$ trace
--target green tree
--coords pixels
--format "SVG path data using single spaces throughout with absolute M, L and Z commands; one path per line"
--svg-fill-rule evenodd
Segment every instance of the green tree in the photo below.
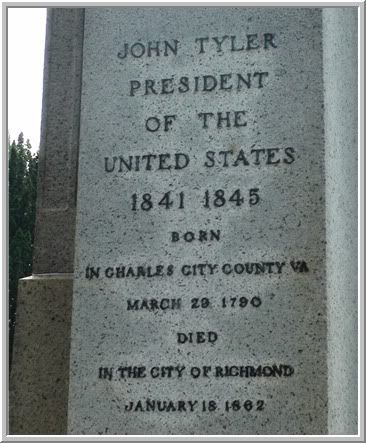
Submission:
M 32 257 L 33 249 L 37 184 L 38 154 L 32 156 L 31 149 L 31 145 L 28 139 L 24 145 L 24 138 L 23 133 L 19 133 L 17 144 L 14 140 L 9 146 L 9 262 L 9 328 L 10 350 L 10 359 L 11 361 L 14 330 L 16 318 L 17 288 L 19 279 L 32 274 Z

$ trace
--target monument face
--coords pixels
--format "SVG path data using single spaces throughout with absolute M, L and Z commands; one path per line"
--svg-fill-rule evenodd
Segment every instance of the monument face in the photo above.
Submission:
M 306 8 L 89 8 L 85 10 L 76 240 L 69 398 L 68 433 L 78 434 L 327 434 L 327 373 L 325 245 L 325 212 L 322 21 L 321 10 Z

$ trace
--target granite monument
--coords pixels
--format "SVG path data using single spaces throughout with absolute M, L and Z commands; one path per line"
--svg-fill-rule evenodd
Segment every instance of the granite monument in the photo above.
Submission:
M 48 309 L 38 312 L 37 324 L 47 317 L 41 333 L 35 326 L 32 334 L 42 334 L 44 348 L 54 350 L 39 361 L 36 350 L 21 351 L 30 334 L 18 332 L 18 356 L 14 358 L 12 405 L 14 433 L 41 432 L 98 435 L 191 435 L 242 435 L 355 434 L 357 428 L 357 8 L 231 7 L 97 7 L 82 9 L 51 9 L 49 16 L 39 203 L 38 213 L 35 276 L 21 282 L 27 307 L 19 313 L 19 323 L 38 295 Z M 20 422 L 44 390 L 48 392 L 35 424 Z M 50 376 L 37 384 L 21 375 L 24 359 L 31 360 L 31 377 L 51 366 Z M 55 407 L 53 422 L 44 426 L 40 421 L 46 404 Z M 26 402 L 22 400 L 27 383 L 33 391 Z M 48 340 L 51 329 L 57 337 L 51 346 Z M 52 397 L 58 388 L 62 397 Z

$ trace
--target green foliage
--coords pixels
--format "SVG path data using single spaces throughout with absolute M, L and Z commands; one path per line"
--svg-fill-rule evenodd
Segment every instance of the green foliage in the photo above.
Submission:
M 9 311 L 10 333 L 10 352 L 12 348 L 13 334 L 16 315 L 16 305 L 18 280 L 23 277 L 31 275 L 32 271 L 32 258 L 34 235 L 35 215 L 37 184 L 38 154 L 32 156 L 31 149 L 31 145 L 28 139 L 24 145 L 24 140 L 23 133 L 19 134 L 17 144 L 14 140 L 9 146 L 9 247 Z

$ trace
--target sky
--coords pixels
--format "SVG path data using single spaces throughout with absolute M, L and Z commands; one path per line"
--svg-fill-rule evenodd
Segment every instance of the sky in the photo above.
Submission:
M 24 132 L 24 138 L 30 140 L 34 153 L 39 147 L 41 118 L 44 54 L 46 19 L 46 8 L 8 8 L 8 129 L 10 140 L 17 139 L 20 132 Z

